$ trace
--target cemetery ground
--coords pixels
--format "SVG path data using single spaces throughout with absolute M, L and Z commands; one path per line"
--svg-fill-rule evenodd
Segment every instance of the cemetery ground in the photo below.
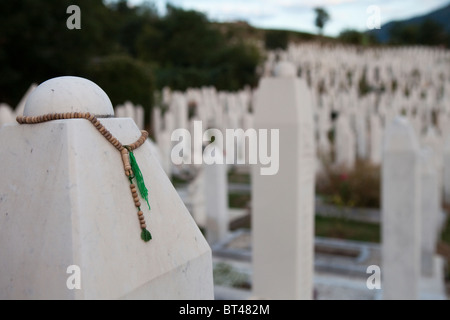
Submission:
M 326 167 L 326 176 L 317 177 L 316 193 L 315 232 L 316 239 L 315 253 L 319 260 L 325 256 L 331 257 L 355 259 L 359 254 L 351 245 L 356 244 L 365 244 L 379 246 L 381 242 L 380 209 L 380 167 L 365 161 L 357 161 L 353 170 L 344 172 L 330 166 Z M 219 289 L 218 298 L 226 298 L 247 299 L 251 290 L 251 266 L 245 262 L 251 249 L 251 174 L 230 170 L 228 174 L 228 208 L 242 210 L 246 212 L 230 220 L 229 225 L 232 240 L 227 243 L 228 249 L 232 247 L 235 253 L 241 251 L 241 255 L 232 256 L 223 255 L 223 250 L 212 250 L 215 256 L 214 269 L 214 283 Z M 316 262 L 316 273 L 319 275 L 315 285 L 325 292 L 325 297 L 316 296 L 316 298 L 328 298 L 339 299 L 345 297 L 358 299 L 356 293 L 343 293 L 346 289 L 346 284 L 336 284 L 340 289 L 324 289 L 327 285 L 322 283 L 321 276 L 327 277 L 328 272 L 338 279 L 342 277 L 352 283 L 351 270 L 328 269 Z M 446 224 L 442 231 L 437 247 L 437 253 L 443 257 L 446 262 L 445 276 L 447 295 L 450 295 L 450 221 L 447 217 Z M 173 176 L 172 181 L 176 188 L 184 189 L 189 181 Z M 333 244 L 333 239 L 342 240 L 342 246 L 328 246 L 327 239 Z M 448 217 L 450 214 L 450 205 L 444 205 L 443 209 Z M 364 298 L 373 299 L 380 298 L 375 295 L 365 295 Z M 360 271 L 356 278 L 361 278 L 365 275 Z M 206 232 L 203 227 L 201 232 Z

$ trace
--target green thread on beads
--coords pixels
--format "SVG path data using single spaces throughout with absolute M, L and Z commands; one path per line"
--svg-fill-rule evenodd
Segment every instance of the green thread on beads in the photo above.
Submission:
M 136 179 L 137 185 L 142 198 L 144 198 L 148 205 L 149 210 L 151 210 L 151 208 L 148 199 L 148 190 L 145 185 L 144 181 L 143 176 L 138 165 L 135 157 L 130 148 L 129 150 L 130 164 L 133 172 Z

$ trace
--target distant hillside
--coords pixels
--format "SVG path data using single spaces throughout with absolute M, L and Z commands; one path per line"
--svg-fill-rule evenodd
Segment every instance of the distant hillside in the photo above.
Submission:
M 379 42 L 385 43 L 390 40 L 390 32 L 393 26 L 397 23 L 399 23 L 404 26 L 411 25 L 418 25 L 422 24 L 425 20 L 431 20 L 440 24 L 441 24 L 445 31 L 450 35 L 450 3 L 444 7 L 424 15 L 411 18 L 406 20 L 394 21 L 382 25 L 381 29 L 370 31 L 369 33 L 374 35 Z
M 327 36 L 319 36 L 316 34 L 305 32 L 289 30 L 273 29 L 266 29 L 255 27 L 244 21 L 237 21 L 233 22 L 223 22 L 219 23 L 215 22 L 211 23 L 227 38 L 237 40 L 255 41 L 269 49 L 273 49 L 267 42 L 275 38 L 279 38 L 279 44 L 285 43 L 281 47 L 282 50 L 287 46 L 288 42 L 299 43 L 297 42 L 314 41 L 320 41 L 324 43 L 335 43 L 337 42 L 336 38 Z

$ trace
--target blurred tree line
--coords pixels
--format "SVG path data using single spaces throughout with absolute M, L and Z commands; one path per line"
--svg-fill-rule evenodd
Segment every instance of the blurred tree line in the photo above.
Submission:
M 413 24 L 411 23 L 395 22 L 388 26 L 388 31 L 389 39 L 386 44 L 391 45 L 415 45 L 436 46 L 450 48 L 450 34 L 447 33 L 443 25 L 431 19 L 427 19 L 422 22 Z M 380 44 L 374 32 L 362 32 L 352 29 L 348 29 L 342 31 L 337 38 L 340 42 L 355 45 L 375 45 Z
M 389 31 L 390 37 L 389 43 L 397 45 L 414 45 L 416 44 L 421 45 L 450 47 L 450 35 L 445 30 L 442 24 L 430 19 L 426 19 L 419 24 L 406 24 L 399 22 L 394 22 Z
M 186 11 L 168 4 L 165 15 L 160 15 L 153 4 L 148 2 L 138 6 L 129 6 L 126 0 L 105 3 L 101 0 L 16 0 L 12 1 L 0 1 L 0 101 L 15 106 L 23 94 L 32 82 L 40 83 L 50 78 L 65 75 L 81 76 L 92 80 L 105 90 L 114 105 L 129 100 L 136 104 L 142 104 L 147 111 L 152 106 L 153 90 L 168 86 L 179 90 L 211 84 L 221 90 L 237 90 L 247 85 L 256 86 L 257 80 L 256 69 L 262 58 L 256 46 L 245 40 L 229 39 L 201 13 L 194 11 Z M 70 30 L 65 26 L 70 14 L 66 13 L 68 5 L 79 5 L 81 12 L 81 30 Z

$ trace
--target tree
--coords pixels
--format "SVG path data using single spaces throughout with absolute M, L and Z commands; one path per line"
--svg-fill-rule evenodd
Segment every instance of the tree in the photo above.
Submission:
M 83 75 L 97 84 L 106 92 L 114 106 L 121 104 L 128 100 L 135 104 L 139 104 L 143 106 L 145 111 L 146 119 L 148 122 L 151 112 L 151 108 L 153 101 L 154 82 L 150 66 L 143 62 L 135 59 L 127 55 L 111 55 L 100 58 L 91 60 L 87 67 L 88 71 Z
M 330 17 L 328 13 L 324 8 L 320 7 L 317 7 L 313 10 L 315 10 L 316 16 L 315 22 L 316 28 L 317 26 L 319 30 L 319 34 L 322 35 L 323 33 L 323 29 L 326 24 L 330 19 Z
M 341 31 L 337 39 L 344 43 L 356 45 L 370 45 L 377 44 L 377 41 L 374 35 L 370 33 L 363 33 L 356 30 L 351 29 L 348 29 Z
M 39 83 L 53 77 L 65 75 L 82 75 L 87 62 L 91 57 L 100 56 L 110 51 L 113 47 L 112 35 L 113 21 L 109 20 L 109 11 L 100 0 L 49 0 L 45 1 L 23 0 L 0 1 L 0 101 L 14 106 L 32 82 Z M 67 6 L 77 4 L 81 8 L 81 30 L 69 30 L 66 26 L 66 21 L 69 16 L 66 12 Z
M 400 22 L 393 23 L 389 31 L 390 39 L 390 44 L 411 45 L 416 44 L 434 46 L 450 46 L 449 36 L 442 25 L 435 21 L 428 19 L 419 24 L 407 24 Z
M 267 30 L 265 33 L 265 48 L 269 50 L 273 50 L 280 49 L 284 50 L 287 48 L 289 40 L 289 35 L 287 31 L 283 30 Z
M 363 34 L 355 30 L 349 29 L 348 29 L 340 32 L 338 39 L 343 42 L 349 44 L 358 45 L 362 44 L 363 40 Z

